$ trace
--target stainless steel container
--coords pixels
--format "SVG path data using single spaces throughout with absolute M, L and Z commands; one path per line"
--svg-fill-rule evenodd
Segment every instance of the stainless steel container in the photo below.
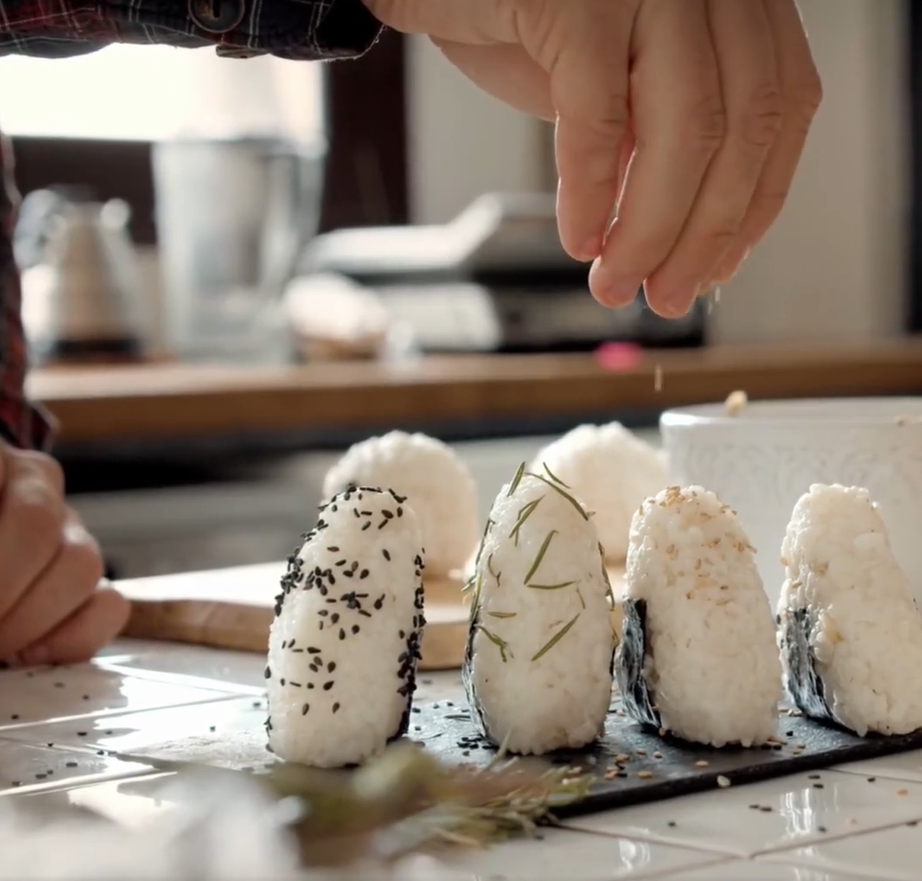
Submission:
M 153 158 L 156 193 L 156 217 L 164 282 L 165 342 L 174 354 L 186 359 L 270 363 L 290 358 L 290 339 L 281 311 L 281 295 L 292 274 L 300 250 L 316 231 L 321 203 L 325 147 L 322 143 L 298 144 L 282 138 L 258 138 L 173 140 L 155 145 Z

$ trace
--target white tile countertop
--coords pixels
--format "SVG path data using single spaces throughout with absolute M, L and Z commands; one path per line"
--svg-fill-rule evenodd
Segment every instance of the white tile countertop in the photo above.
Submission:
M 576 818 L 533 839 L 518 840 L 483 851 L 463 851 L 449 867 L 431 867 L 431 877 L 476 881 L 514 881 L 528 879 L 583 881 L 659 877 L 673 881 L 867 881 L 918 881 L 922 873 L 922 791 L 922 756 L 919 752 Z M 170 807 L 156 795 L 166 775 L 145 761 L 145 756 L 171 757 L 234 765 L 236 753 L 252 755 L 253 743 L 264 735 L 263 659 L 259 656 L 159 643 L 121 642 L 88 665 L 0 672 L 0 808 L 6 797 L 39 810 L 44 803 L 90 806 L 125 823 L 141 823 Z M 419 698 L 443 700 L 462 697 L 458 674 L 422 675 Z

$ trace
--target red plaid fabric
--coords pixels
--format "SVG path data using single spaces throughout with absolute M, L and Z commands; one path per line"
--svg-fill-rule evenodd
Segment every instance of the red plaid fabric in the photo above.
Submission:
M 0 0 L 0 55 L 23 54 L 49 58 L 66 57 L 93 51 L 111 43 L 167 44 L 179 47 L 215 46 L 218 54 L 235 57 L 269 54 L 296 60 L 317 60 L 354 57 L 364 53 L 377 40 L 381 27 L 360 0 Z M 18 196 L 14 185 L 12 155 L 9 143 L 0 137 L 0 374 L 0 437 L 22 448 L 48 449 L 53 429 L 46 414 L 26 399 L 24 387 L 27 359 L 20 313 L 21 290 L 11 242 Z M 201 21 L 222 16 L 222 4 L 237 4 L 240 24 L 219 34 L 200 25 Z

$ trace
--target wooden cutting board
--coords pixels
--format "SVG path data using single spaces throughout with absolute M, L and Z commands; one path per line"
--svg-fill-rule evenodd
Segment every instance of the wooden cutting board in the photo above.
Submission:
M 262 653 L 266 651 L 275 598 L 286 567 L 283 562 L 121 581 L 114 586 L 132 602 L 132 614 L 123 636 L 136 639 L 163 640 Z M 463 580 L 450 579 L 426 581 L 426 625 L 423 636 L 421 670 L 455 669 L 461 666 L 467 634 L 468 620 L 467 598 L 462 592 Z M 620 593 L 623 570 L 614 568 L 610 573 L 616 594 Z

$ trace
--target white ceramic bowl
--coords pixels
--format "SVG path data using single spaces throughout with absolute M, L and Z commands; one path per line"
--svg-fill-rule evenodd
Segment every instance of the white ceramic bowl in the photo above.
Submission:
M 665 411 L 660 420 L 664 446 L 669 456 L 671 484 L 700 485 L 711 490 L 735 509 L 757 552 L 757 558 L 766 591 L 774 608 L 784 577 L 779 555 L 782 539 L 794 504 L 813 482 L 866 487 L 882 510 L 896 556 L 913 583 L 917 601 L 922 608 L 922 398 L 869 398 L 755 402 L 747 404 L 737 415 L 729 415 L 722 403 Z

